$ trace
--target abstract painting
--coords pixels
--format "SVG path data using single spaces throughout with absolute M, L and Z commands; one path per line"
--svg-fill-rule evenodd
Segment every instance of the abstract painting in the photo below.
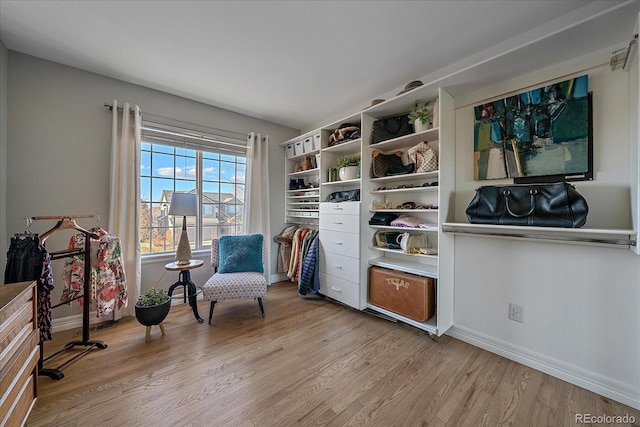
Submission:
M 577 77 L 479 105 L 474 107 L 474 180 L 513 178 L 532 183 L 538 177 L 540 181 L 557 180 L 591 180 L 592 172 L 590 125 L 590 95 L 588 91 L 588 75 Z

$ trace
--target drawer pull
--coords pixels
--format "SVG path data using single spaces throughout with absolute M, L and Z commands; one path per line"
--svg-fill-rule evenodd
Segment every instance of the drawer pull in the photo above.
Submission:
M 343 223 L 341 222 L 336 222 L 338 221 L 334 222 L 334 224 L 339 225 L 343 225 Z
M 334 205 L 333 210 L 343 210 L 343 208 L 339 206 L 335 206 Z
M 332 264 L 333 267 L 336 268 L 342 269 L 342 266 L 339 264 Z
M 343 242 L 337 241 L 333 243 L 336 245 L 343 245 Z
M 333 286 L 330 288 L 334 291 L 339 292 L 341 293 L 342 291 L 341 289 Z

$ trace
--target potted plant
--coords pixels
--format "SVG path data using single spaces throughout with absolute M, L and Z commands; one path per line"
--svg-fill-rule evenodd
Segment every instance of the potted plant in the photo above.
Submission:
M 420 102 L 416 101 L 409 115 L 409 122 L 414 125 L 414 131 L 417 133 L 431 128 L 432 124 L 433 110 L 430 101 Z
M 333 167 L 338 170 L 338 175 L 340 180 L 344 181 L 358 178 L 358 174 L 360 163 L 360 156 L 358 153 L 353 155 L 349 155 L 338 159 L 334 162 Z
M 143 294 L 139 296 L 135 306 L 135 312 L 137 320 L 143 325 L 146 326 L 158 325 L 163 322 L 169 312 L 171 299 L 165 290 L 153 288 L 148 290 Z

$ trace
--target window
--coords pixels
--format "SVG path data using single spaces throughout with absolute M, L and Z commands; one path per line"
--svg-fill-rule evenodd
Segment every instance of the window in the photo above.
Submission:
M 167 129 L 143 123 L 140 162 L 140 191 L 141 199 L 139 208 L 140 248 L 143 255 L 175 252 L 181 232 L 182 219 L 168 215 L 171 199 L 174 192 L 188 192 L 199 194 L 199 216 L 187 218 L 187 229 L 192 250 L 210 247 L 211 239 L 226 235 L 235 235 L 243 232 L 246 161 L 246 141 L 237 139 L 232 142 L 219 141 L 220 137 L 196 135 L 193 131 L 187 134 L 182 128 L 178 133 L 175 128 Z

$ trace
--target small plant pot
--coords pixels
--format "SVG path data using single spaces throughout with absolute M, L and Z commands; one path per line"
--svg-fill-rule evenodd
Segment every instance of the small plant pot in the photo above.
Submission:
M 358 166 L 346 166 L 348 167 L 343 167 L 339 169 L 338 174 L 341 181 L 356 179 L 357 177 Z
M 418 133 L 431 129 L 432 125 L 428 120 L 424 125 L 420 120 L 415 120 L 414 123 L 414 129 L 415 133 Z
M 158 324 L 162 323 L 167 316 L 169 312 L 171 304 L 171 298 L 168 297 L 165 302 L 157 305 L 149 306 L 143 306 L 135 305 L 135 312 L 138 322 L 145 326 L 160 325 Z

